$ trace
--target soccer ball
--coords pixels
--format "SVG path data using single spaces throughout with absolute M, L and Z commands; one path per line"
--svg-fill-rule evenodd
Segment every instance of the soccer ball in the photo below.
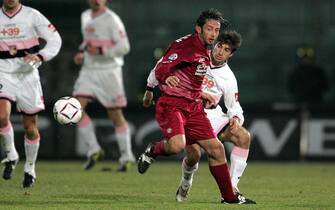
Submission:
M 53 109 L 53 113 L 55 120 L 59 123 L 63 125 L 70 125 L 75 124 L 79 122 L 82 116 L 82 108 L 80 102 L 75 98 L 70 96 L 66 96 L 57 100 L 54 105 Z

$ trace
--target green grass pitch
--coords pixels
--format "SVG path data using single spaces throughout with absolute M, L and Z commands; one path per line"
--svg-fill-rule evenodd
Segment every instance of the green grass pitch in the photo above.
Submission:
M 240 182 L 239 188 L 246 196 L 257 201 L 257 205 L 224 205 L 220 204 L 219 192 L 214 181 L 208 169 L 207 162 L 201 162 L 200 167 L 194 179 L 194 183 L 188 200 L 183 203 L 175 203 L 175 193 L 180 177 L 180 162 L 170 162 L 158 161 L 143 175 L 138 174 L 135 165 L 132 171 L 125 173 L 119 173 L 114 170 L 117 166 L 115 162 L 102 162 L 90 171 L 83 171 L 81 162 L 56 162 L 38 161 L 37 166 L 38 179 L 33 189 L 25 190 L 20 187 L 23 175 L 22 160 L 15 170 L 15 174 L 12 180 L 0 180 L 0 209 L 19 210 L 39 209 L 43 210 L 52 209 L 56 210 L 71 209 L 174 209 L 203 209 L 281 209 L 285 210 L 308 209 L 335 209 L 335 162 L 318 163 L 314 162 L 287 162 L 283 163 L 273 162 L 262 163 L 250 161 L 243 177 Z M 100 171 L 104 167 L 112 167 L 113 171 Z

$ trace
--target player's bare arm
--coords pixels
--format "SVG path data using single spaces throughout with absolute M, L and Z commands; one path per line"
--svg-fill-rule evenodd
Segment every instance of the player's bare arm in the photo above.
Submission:
M 143 106 L 146 107 L 150 107 L 153 103 L 153 92 L 148 90 L 146 90 L 143 97 Z
M 84 53 L 83 52 L 79 52 L 74 56 L 73 60 L 74 58 L 74 63 L 77 65 L 81 65 L 83 63 L 84 59 Z

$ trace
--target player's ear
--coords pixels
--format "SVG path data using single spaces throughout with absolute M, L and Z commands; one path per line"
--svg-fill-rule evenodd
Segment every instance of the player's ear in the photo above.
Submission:
M 201 27 L 197 25 L 195 26 L 195 30 L 199 35 L 201 32 Z

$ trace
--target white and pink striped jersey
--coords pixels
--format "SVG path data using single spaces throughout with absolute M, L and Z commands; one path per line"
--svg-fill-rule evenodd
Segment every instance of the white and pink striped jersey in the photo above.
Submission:
M 243 111 L 238 100 L 238 87 L 236 78 L 234 74 L 227 63 L 219 67 L 213 67 L 207 72 L 205 77 L 203 81 L 202 91 L 209 93 L 215 97 L 217 104 L 223 96 L 224 105 L 227 109 L 227 114 L 229 119 L 235 117 L 239 117 L 239 124 L 242 125 L 244 121 Z M 216 109 L 222 109 L 218 105 Z M 204 111 L 208 113 L 207 110 Z
M 48 61 L 58 54 L 61 47 L 62 41 L 60 36 L 54 26 L 50 23 L 48 19 L 37 10 L 27 6 L 21 5 L 14 14 L 9 14 L 2 8 L 0 12 L 0 72 L 15 73 L 20 71 L 20 67 L 25 64 L 23 58 L 26 54 L 26 52 L 39 54 L 43 59 L 43 61 Z M 45 40 L 46 44 L 41 50 L 40 47 L 39 38 Z
M 212 67 L 207 72 L 203 81 L 202 90 L 203 91 L 212 95 L 216 100 L 217 105 L 223 96 L 224 105 L 228 109 L 226 114 L 229 119 L 235 117 L 239 117 L 239 124 L 242 125 L 244 121 L 243 111 L 238 100 L 238 89 L 237 82 L 236 78 L 234 74 L 227 63 L 219 67 Z M 212 124 L 213 124 L 211 119 L 217 118 L 213 115 L 217 115 L 223 113 L 222 109 L 219 105 L 214 109 L 205 109 L 206 112 Z M 150 73 L 147 80 L 147 86 L 154 87 L 158 85 L 158 82 L 155 76 L 154 69 Z
M 79 48 L 85 52 L 84 63 L 85 68 L 90 70 L 95 69 L 109 69 L 113 70 L 113 67 L 120 67 L 124 65 L 123 56 L 126 55 L 130 50 L 130 46 L 126 31 L 123 23 L 118 15 L 114 12 L 108 8 L 106 8 L 93 14 L 91 9 L 84 11 L 81 16 L 81 25 L 83 37 L 83 42 Z M 97 55 L 91 55 L 86 52 L 85 51 L 85 47 L 89 45 L 101 49 L 101 54 Z

